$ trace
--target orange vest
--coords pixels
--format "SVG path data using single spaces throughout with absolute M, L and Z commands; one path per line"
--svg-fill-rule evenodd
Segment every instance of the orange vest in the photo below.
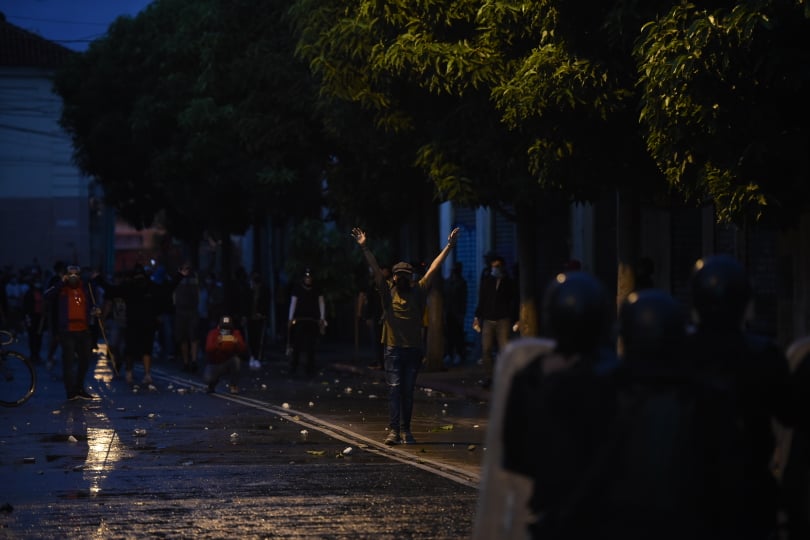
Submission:
M 74 288 L 66 287 L 63 292 L 67 297 L 67 309 L 68 321 L 67 330 L 72 332 L 88 330 L 86 297 L 83 287 Z

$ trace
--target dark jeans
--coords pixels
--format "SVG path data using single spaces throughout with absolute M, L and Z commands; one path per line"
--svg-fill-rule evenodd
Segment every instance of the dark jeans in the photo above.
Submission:
M 397 432 L 401 431 L 410 431 L 413 407 L 415 384 L 418 372 L 422 364 L 423 351 L 419 348 L 392 347 L 387 345 L 385 352 L 385 377 L 389 390 L 389 425 L 390 429 Z
M 210 363 L 206 364 L 204 372 L 204 379 L 207 384 L 212 385 L 216 385 L 221 377 L 225 375 L 229 378 L 229 384 L 235 386 L 239 386 L 239 379 L 241 360 L 239 356 L 235 355 L 224 362 L 218 363 Z
M 305 370 L 308 376 L 314 375 L 315 371 L 315 349 L 320 333 L 318 321 L 312 320 L 297 320 L 291 330 L 291 339 L 293 350 L 291 365 L 291 371 L 296 372 L 302 352 L 305 357 Z
M 63 359 L 63 380 L 65 389 L 69 397 L 78 392 L 84 390 L 84 381 L 88 370 L 93 347 L 90 330 L 77 332 L 61 331 L 59 341 L 61 346 Z

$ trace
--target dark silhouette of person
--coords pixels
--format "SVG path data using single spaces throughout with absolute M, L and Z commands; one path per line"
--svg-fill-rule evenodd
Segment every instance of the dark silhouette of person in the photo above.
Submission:
M 746 331 L 744 327 L 746 312 L 752 297 L 752 289 L 742 265 L 730 255 L 715 255 L 696 262 L 691 284 L 693 309 L 697 319 L 695 333 L 689 337 L 686 355 L 691 361 L 702 384 L 711 388 L 716 399 L 734 405 L 733 426 L 718 423 L 714 429 L 730 433 L 726 438 L 736 437 L 738 443 L 733 448 L 718 439 L 714 453 L 710 452 L 706 459 L 714 459 L 718 465 L 704 487 L 699 513 L 713 533 L 711 537 L 723 539 L 763 539 L 775 533 L 777 522 L 778 492 L 776 480 L 769 467 L 776 444 L 771 421 L 776 418 L 785 425 L 793 425 L 796 419 L 796 409 L 785 355 L 772 340 Z
M 92 395 L 85 390 L 85 380 L 90 367 L 93 345 L 91 338 L 91 317 L 100 315 L 100 307 L 93 305 L 93 296 L 89 289 L 94 284 L 85 282 L 81 276 L 81 268 L 76 265 L 69 265 L 58 283 L 44 292 L 45 299 L 55 298 L 57 305 L 57 326 L 59 330 L 59 342 L 62 349 L 63 375 L 63 382 L 68 400 L 89 400 L 98 399 L 98 396 Z
M 483 364 L 488 373 L 483 383 L 486 388 L 491 384 L 491 377 L 496 359 L 495 344 L 499 353 L 503 352 L 507 345 L 514 325 L 518 318 L 519 301 L 517 284 L 507 273 L 503 257 L 496 255 L 492 257 L 489 274 L 484 276 L 480 280 L 478 292 L 478 302 L 474 311 L 473 328 L 481 333 L 481 348 Z
M 142 381 L 144 385 L 152 385 L 151 369 L 153 357 L 153 347 L 154 337 L 159 325 L 160 312 L 165 290 L 163 286 L 149 279 L 143 265 L 137 264 L 134 268 L 129 279 L 123 280 L 119 285 L 106 287 L 110 298 L 118 297 L 125 303 L 127 322 L 125 333 L 125 381 L 130 384 L 134 382 L 134 367 L 136 360 L 143 363 L 144 376 Z
M 315 284 L 312 270 L 306 267 L 301 282 L 293 288 L 291 295 L 288 320 L 292 353 L 290 364 L 290 372 L 293 376 L 297 371 L 301 354 L 305 355 L 305 371 L 308 377 L 314 376 L 316 371 L 316 358 L 315 351 L 318 340 L 326 325 L 324 297 L 319 285 Z
M 383 309 L 381 293 L 378 289 L 374 279 L 373 269 L 369 268 L 369 276 L 358 293 L 356 310 L 359 324 L 365 326 L 372 354 L 372 362 L 368 365 L 369 369 L 380 370 L 384 368 L 384 346 L 382 342 L 382 323 Z M 381 264 L 380 268 L 385 282 L 391 278 L 391 268 Z
M 558 275 L 547 288 L 544 297 L 544 333 L 556 341 L 553 352 L 541 354 L 515 375 L 507 399 L 503 422 L 503 468 L 534 480 L 529 505 L 537 520 L 528 527 L 533 538 L 599 539 L 598 507 L 585 501 L 598 460 L 603 454 L 602 446 L 607 441 L 616 406 L 615 373 L 618 363 L 614 352 L 605 346 L 608 316 L 608 296 L 602 284 L 594 277 L 584 272 L 573 272 Z
M 705 476 L 706 433 L 699 420 L 701 395 L 692 367 L 685 356 L 686 320 L 684 308 L 665 291 L 647 288 L 630 294 L 621 306 L 618 321 L 618 335 L 622 345 L 622 361 L 619 373 L 619 409 L 611 433 L 613 442 L 608 445 L 596 485 L 595 499 L 603 512 L 602 529 L 604 537 L 631 540 L 661 539 L 674 540 L 699 538 L 708 540 L 697 509 Z
M 449 278 L 444 282 L 447 353 L 448 361 L 455 365 L 466 364 L 466 342 L 464 330 L 464 320 L 467 308 L 467 283 L 462 274 L 462 262 L 456 262 L 453 266 Z

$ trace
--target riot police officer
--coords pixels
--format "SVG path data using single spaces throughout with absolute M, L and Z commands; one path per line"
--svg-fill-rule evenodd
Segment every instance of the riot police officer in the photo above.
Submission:
M 746 314 L 752 298 L 752 289 L 742 265 L 730 255 L 716 255 L 696 261 L 691 285 L 696 327 L 689 339 L 687 355 L 695 365 L 696 375 L 702 384 L 712 388 L 717 399 L 723 399 L 734 406 L 733 426 L 717 425 L 716 430 L 728 430 L 740 443 L 732 447 L 718 439 L 718 449 L 713 457 L 719 465 L 707 483 L 702 514 L 706 521 L 715 531 L 714 538 L 763 539 L 773 534 L 776 528 L 778 500 L 777 483 L 769 467 L 775 444 L 771 420 L 775 418 L 790 426 L 795 421 L 787 361 L 783 352 L 772 340 L 744 330 Z
M 599 507 L 589 503 L 587 495 L 608 435 L 616 405 L 614 373 L 617 366 L 616 355 L 606 345 L 608 303 L 606 291 L 596 278 L 584 272 L 572 272 L 558 275 L 547 288 L 544 300 L 545 333 L 556 341 L 553 350 L 541 353 L 514 376 L 507 399 L 503 422 L 503 468 L 531 479 L 534 487 L 529 504 L 537 521 L 528 525 L 533 538 L 597 538 L 601 520 Z

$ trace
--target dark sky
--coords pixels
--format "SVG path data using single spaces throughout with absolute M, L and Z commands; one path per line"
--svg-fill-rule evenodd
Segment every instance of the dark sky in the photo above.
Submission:
M 122 15 L 134 16 L 149 4 L 152 0 L 0 0 L 0 12 L 4 13 L 8 22 L 55 42 L 77 51 L 85 50 L 91 41 L 102 36 L 112 21 Z

